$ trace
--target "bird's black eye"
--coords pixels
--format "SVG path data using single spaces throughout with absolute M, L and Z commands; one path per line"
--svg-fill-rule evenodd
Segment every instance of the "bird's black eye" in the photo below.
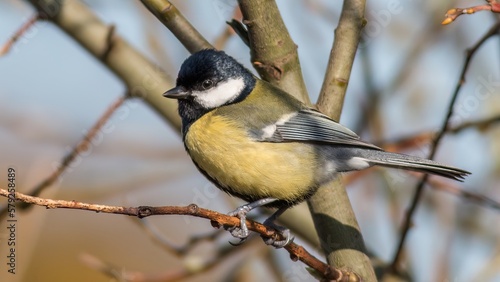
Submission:
M 212 80 L 208 79 L 206 81 L 205 79 L 202 83 L 203 90 L 204 89 L 206 90 L 212 88 L 214 86 L 214 82 Z

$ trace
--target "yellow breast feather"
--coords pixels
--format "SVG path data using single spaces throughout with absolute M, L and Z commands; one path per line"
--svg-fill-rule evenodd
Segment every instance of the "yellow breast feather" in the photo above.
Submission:
M 253 141 L 244 129 L 240 128 L 232 121 L 224 116 L 208 113 L 192 124 L 185 137 L 185 143 L 194 162 L 205 172 L 231 193 L 256 195 L 261 198 L 270 197 L 287 201 L 292 201 L 304 196 L 314 183 L 314 168 L 302 164 L 313 163 L 309 158 L 314 158 L 313 147 L 307 144 L 289 143 L 273 143 Z

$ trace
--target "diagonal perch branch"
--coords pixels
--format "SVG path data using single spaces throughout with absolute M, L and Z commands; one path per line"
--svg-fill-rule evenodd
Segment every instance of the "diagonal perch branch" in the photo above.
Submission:
M 44 206 L 50 209 L 62 208 L 63 209 L 74 209 L 104 213 L 119 214 L 133 216 L 141 218 L 157 215 L 188 215 L 207 219 L 211 220 L 212 226 L 219 228 L 222 226 L 239 226 L 239 218 L 223 214 L 199 207 L 194 204 L 187 206 L 167 206 L 155 207 L 147 206 L 131 207 L 113 206 L 94 204 L 72 201 L 45 199 L 26 195 L 18 192 L 10 193 L 4 189 L 0 189 L 0 196 L 6 197 L 29 204 Z M 295 261 L 299 260 L 315 270 L 324 278 L 336 281 L 359 281 L 359 278 L 354 273 L 347 271 L 343 271 L 333 268 L 319 260 L 302 247 L 292 242 L 284 248 L 290 253 L 291 259 Z M 251 220 L 247 220 L 247 225 L 249 229 L 265 237 L 271 237 L 280 241 L 282 235 L 277 231 L 264 225 Z
M 209 48 L 213 48 L 213 46 L 192 26 L 173 4 L 166 0 L 141 0 L 145 7 L 161 21 L 179 40 L 189 52 L 193 53 L 202 49 Z

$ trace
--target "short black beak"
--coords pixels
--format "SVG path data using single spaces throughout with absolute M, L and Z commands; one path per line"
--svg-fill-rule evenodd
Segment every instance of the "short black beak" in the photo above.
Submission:
M 183 99 L 187 98 L 190 94 L 190 91 L 189 91 L 182 86 L 178 86 L 176 87 L 171 89 L 167 91 L 162 95 L 167 98 L 178 99 Z

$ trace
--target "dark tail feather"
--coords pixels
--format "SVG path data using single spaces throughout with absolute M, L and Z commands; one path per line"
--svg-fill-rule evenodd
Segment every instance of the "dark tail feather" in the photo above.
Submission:
M 364 158 L 371 164 L 410 170 L 437 175 L 453 179 L 459 181 L 463 181 L 464 177 L 472 173 L 467 171 L 453 167 L 444 165 L 433 161 L 412 156 L 401 154 L 372 150 L 364 150 L 362 156 Z

